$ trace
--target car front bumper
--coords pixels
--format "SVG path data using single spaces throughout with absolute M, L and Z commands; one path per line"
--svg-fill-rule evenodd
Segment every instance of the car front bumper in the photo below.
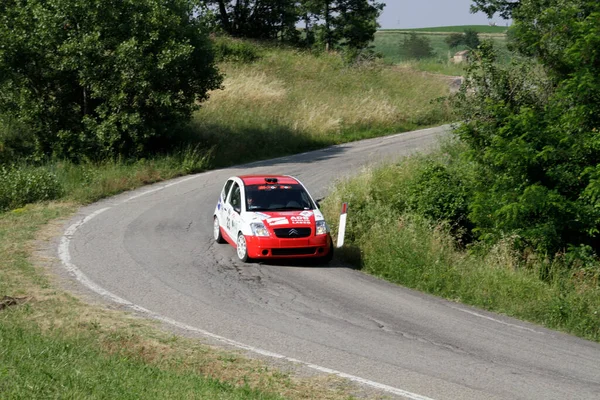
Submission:
M 294 239 L 283 239 L 268 237 L 246 236 L 246 240 L 248 251 L 248 256 L 255 259 L 276 258 L 299 258 L 324 257 L 328 255 L 332 247 L 332 242 L 330 234 Z

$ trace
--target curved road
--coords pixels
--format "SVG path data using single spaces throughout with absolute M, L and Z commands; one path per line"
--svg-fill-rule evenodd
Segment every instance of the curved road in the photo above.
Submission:
M 216 245 L 212 239 L 212 213 L 217 196 L 227 177 L 241 173 L 275 173 L 292 174 L 304 182 L 315 198 L 323 197 L 335 179 L 355 173 L 364 165 L 397 158 L 417 150 L 432 147 L 445 128 L 425 130 L 338 146 L 319 151 L 200 174 L 130 192 L 87 207 L 70 223 L 59 250 L 63 263 L 88 287 L 110 299 L 133 304 L 134 308 L 148 310 L 156 317 L 164 318 L 257 348 L 364 379 L 390 393 L 413 399 L 600 399 L 600 345 L 512 319 L 449 302 L 386 283 L 334 262 L 328 267 L 253 264 L 241 265 L 230 245 Z

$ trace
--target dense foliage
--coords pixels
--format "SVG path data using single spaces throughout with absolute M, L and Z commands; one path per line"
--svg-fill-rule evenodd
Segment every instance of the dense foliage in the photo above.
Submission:
M 404 38 L 403 42 L 400 44 L 401 50 L 406 56 L 410 58 L 419 60 L 435 56 L 435 53 L 429 38 L 423 35 L 420 35 L 412 31 L 408 36 Z
M 457 134 L 469 145 L 472 158 L 478 163 L 480 176 L 470 208 L 470 217 L 477 227 L 477 233 L 481 239 L 494 241 L 512 234 L 521 248 L 534 248 L 550 256 L 558 252 L 585 246 L 589 249 L 600 250 L 599 230 L 600 218 L 600 73 L 600 3 L 594 0 L 576 0 L 568 2 L 556 0 L 524 0 L 518 1 L 476 1 L 479 10 L 502 13 L 515 19 L 512 33 L 513 47 L 525 58 L 509 67 L 501 67 L 494 62 L 495 52 L 489 43 L 481 46 L 470 69 L 468 80 L 458 100 L 460 116 L 465 122 L 457 128 Z
M 471 7 L 472 12 L 479 12 L 477 11 L 485 12 L 491 19 L 495 14 L 499 14 L 502 17 L 506 19 L 511 19 L 513 11 L 520 5 L 521 0 L 473 0 L 473 4 Z
M 448 46 L 452 49 L 456 48 L 464 43 L 464 34 L 456 32 L 452 33 L 445 38 L 445 41 Z
M 452 33 L 446 37 L 445 41 L 450 48 L 455 48 L 461 45 L 464 45 L 471 49 L 475 49 L 479 46 L 480 42 L 478 32 L 473 29 L 467 29 L 462 33 Z
M 341 48 L 355 51 L 365 48 L 372 42 L 378 26 L 377 19 L 385 5 L 375 0 L 256 0 L 245 1 L 208 0 L 208 4 L 213 5 L 219 26 L 226 32 L 235 37 L 263 39 L 277 39 L 289 43 L 310 46 L 316 45 L 331 50 Z M 300 22 L 304 28 L 303 33 L 296 28 Z
M 36 153 L 40 156 L 52 155 L 77 159 L 83 157 L 98 158 L 107 156 L 138 154 L 151 148 L 155 139 L 168 137 L 176 125 L 187 121 L 200 102 L 206 99 L 208 91 L 219 87 L 221 79 L 214 65 L 210 44 L 204 28 L 201 10 L 190 0 L 125 0 L 121 1 L 83 0 L 5 0 L 0 5 L 0 126 L 16 125 L 33 134 Z
M 12 168 L 0 167 L 0 212 L 10 209 L 14 209 L 34 202 L 51 200 L 59 198 L 63 193 L 63 189 L 56 176 L 49 171 L 43 168 Z
M 472 29 L 468 29 L 464 31 L 463 40 L 463 44 L 470 48 L 471 49 L 475 49 L 481 44 L 478 33 L 474 30 Z

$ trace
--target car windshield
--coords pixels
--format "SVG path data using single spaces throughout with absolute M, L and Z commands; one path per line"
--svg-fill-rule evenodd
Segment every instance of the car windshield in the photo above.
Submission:
M 255 212 L 264 211 L 284 211 L 307 210 L 311 210 L 315 208 L 313 203 L 305 189 L 299 184 L 267 184 L 263 185 L 252 185 L 246 186 L 246 207 L 247 211 Z

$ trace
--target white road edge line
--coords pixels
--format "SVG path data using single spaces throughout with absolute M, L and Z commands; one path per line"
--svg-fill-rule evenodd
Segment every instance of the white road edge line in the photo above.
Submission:
M 454 309 L 474 316 L 492 321 L 503 325 L 523 330 L 529 331 L 537 334 L 544 335 L 544 333 L 527 327 L 514 324 L 502 321 L 485 315 L 458 307 L 454 306 L 448 306 Z
M 97 216 L 113 208 L 107 207 L 98 210 L 90 214 L 68 227 L 61 238 L 58 250 L 58 255 L 67 271 L 82 284 L 92 291 L 113 302 L 119 304 L 139 313 L 142 313 L 152 318 L 179 328 L 206 336 L 238 348 L 268 357 L 279 359 L 298 364 L 325 373 L 330 374 L 395 395 L 402 396 L 410 400 L 434 400 L 434 399 L 370 380 L 279 354 L 244 344 L 212 333 L 177 321 L 153 312 L 116 295 L 98 285 L 89 278 L 71 261 L 70 249 L 71 239 L 79 228 Z M 185 178 L 161 187 L 143 192 L 132 196 L 115 205 L 116 206 L 180 183 L 196 178 L 196 176 Z

